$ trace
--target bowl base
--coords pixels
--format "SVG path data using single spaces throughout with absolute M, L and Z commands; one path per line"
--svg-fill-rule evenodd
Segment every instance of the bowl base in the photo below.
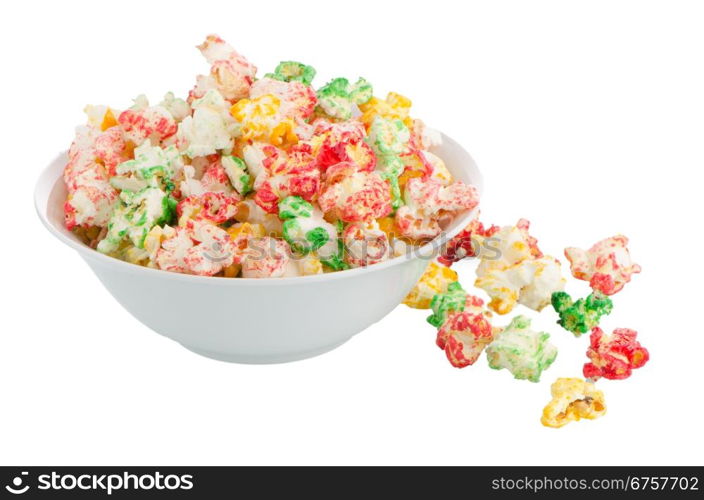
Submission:
M 274 364 L 292 362 L 310 358 L 326 353 L 340 346 L 349 340 L 349 338 L 320 348 L 306 351 L 289 353 L 265 355 L 246 355 L 212 351 L 205 350 L 181 344 L 186 349 L 201 356 L 212 359 L 225 362 L 243 364 Z

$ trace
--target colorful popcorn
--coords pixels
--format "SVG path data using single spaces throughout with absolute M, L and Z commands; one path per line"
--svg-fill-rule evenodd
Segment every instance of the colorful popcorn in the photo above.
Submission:
M 363 78 L 359 78 L 355 84 L 350 84 L 348 80 L 344 78 L 335 78 L 317 91 L 317 97 L 319 106 L 323 109 L 325 113 L 331 117 L 342 120 L 348 120 L 352 117 L 354 106 L 363 104 L 371 99 L 373 91 L 372 85 Z
M 552 399 L 544 409 L 542 415 L 541 422 L 544 426 L 556 428 L 562 427 L 568 423 L 582 419 L 596 419 L 606 414 L 606 407 L 603 393 L 595 389 L 594 384 L 575 378 L 559 378 L 551 386 Z
M 446 293 L 450 283 L 457 281 L 458 277 L 457 273 L 448 267 L 435 261 L 431 261 L 423 274 L 413 289 L 402 302 L 410 307 L 420 309 L 429 309 L 433 298 L 436 295 Z
M 489 315 L 484 309 L 482 300 L 466 293 L 458 281 L 448 284 L 446 293 L 435 294 L 431 302 L 431 307 L 433 314 L 427 318 L 428 322 L 438 328 L 436 342 L 439 347 L 444 350 L 448 359 L 453 366 L 460 368 L 473 364 L 478 358 L 483 350 L 492 340 L 494 332 L 489 321 Z
M 501 229 L 493 225 L 487 229 L 478 219 L 474 219 L 463 230 L 450 240 L 438 259 L 442 264 L 448 266 L 465 258 L 478 257 L 483 240 L 491 237 Z
M 488 318 L 488 313 L 484 310 L 482 299 L 469 295 L 461 311 L 449 310 L 444 322 L 439 326 L 436 342 L 439 347 L 444 350 L 446 355 L 452 366 L 462 368 L 474 364 L 484 349 L 493 339 L 493 330 Z
M 532 382 L 538 382 L 543 371 L 550 367 L 557 355 L 557 349 L 549 341 L 550 335 L 545 332 L 538 332 L 530 329 L 531 320 L 524 316 L 516 316 L 494 339 L 486 349 L 487 359 L 491 368 L 499 370 L 504 368 L 511 372 L 516 379 L 526 379 Z
M 549 256 L 544 256 L 537 246 L 537 240 L 528 234 L 529 222 L 522 218 L 515 226 L 506 226 L 495 232 L 492 236 L 496 245 L 492 247 L 495 252 L 484 252 L 481 256 L 481 262 L 477 268 L 475 286 L 484 289 L 492 299 L 488 307 L 499 314 L 507 314 L 519 303 L 537 311 L 541 310 L 551 302 L 552 293 L 563 289 L 566 280 L 562 276 L 559 261 Z
M 565 249 L 565 255 L 570 263 L 573 276 L 578 279 L 588 281 L 593 289 L 607 295 L 612 295 L 620 291 L 630 280 L 632 275 L 641 271 L 641 267 L 633 262 L 627 247 L 629 239 L 622 234 L 599 241 L 586 251 L 578 248 L 570 247 Z
M 560 317 L 557 323 L 567 330 L 571 332 L 577 337 L 597 326 L 602 316 L 607 315 L 612 311 L 613 305 L 611 299 L 598 292 L 594 292 L 586 297 L 573 301 L 569 294 L 563 291 L 553 293 L 551 301 L 553 307 Z
M 601 328 L 594 326 L 590 338 L 590 344 L 587 355 L 591 361 L 584 365 L 583 372 L 585 378 L 595 381 L 602 377 L 607 379 L 618 380 L 630 377 L 633 369 L 641 368 L 649 359 L 649 351 L 640 345 L 636 338 L 637 331 L 626 328 L 616 328 L 611 335 L 605 334 Z

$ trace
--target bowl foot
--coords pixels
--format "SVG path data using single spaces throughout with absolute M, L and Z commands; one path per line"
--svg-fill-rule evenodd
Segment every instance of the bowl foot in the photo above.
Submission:
M 244 364 L 272 364 L 292 362 L 314 357 L 332 350 L 347 342 L 349 338 L 336 343 L 330 344 L 320 348 L 304 351 L 288 353 L 265 355 L 251 355 L 212 351 L 205 350 L 183 344 L 180 344 L 190 351 L 204 357 L 225 362 Z

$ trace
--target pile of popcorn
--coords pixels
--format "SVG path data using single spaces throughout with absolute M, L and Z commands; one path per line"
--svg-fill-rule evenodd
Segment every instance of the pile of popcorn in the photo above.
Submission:
M 438 236 L 457 214 L 479 205 L 477 189 L 451 177 L 442 159 L 429 151 L 441 143 L 441 134 L 409 116 L 411 101 L 393 91 L 384 99 L 374 97 L 371 83 L 363 79 L 336 78 L 316 90 L 311 86 L 316 70 L 293 60 L 282 62 L 272 72 L 256 78 L 257 68 L 219 37 L 211 34 L 198 48 L 210 66 L 209 74 L 198 76 L 186 100 L 169 93 L 154 106 L 143 95 L 136 98 L 132 107 L 121 111 L 105 106 L 87 106 L 88 124 L 77 129 L 63 177 L 69 194 L 65 203 L 66 226 L 97 251 L 132 263 L 173 272 L 205 276 L 271 278 L 309 275 L 371 265 L 405 253 L 410 245 L 422 244 Z
M 430 262 L 424 274 L 404 301 L 409 307 L 433 310 L 427 321 L 437 329 L 436 344 L 443 350 L 452 366 L 462 368 L 474 364 L 485 351 L 490 368 L 509 371 L 514 378 L 538 382 L 542 374 L 556 359 L 557 349 L 550 341 L 550 334 L 531 329 L 531 320 L 523 315 L 515 316 L 506 327 L 492 326 L 493 313 L 508 314 L 519 304 L 538 312 L 550 304 L 559 317 L 557 323 L 577 337 L 591 330 L 586 362 L 582 371 L 584 378 L 559 378 L 552 385 L 552 399 L 544 409 L 541 421 L 545 426 L 557 428 L 581 419 L 594 419 L 606 414 L 604 394 L 594 386 L 599 379 L 621 380 L 630 377 L 633 370 L 642 367 L 649 359 L 649 352 L 637 341 L 637 331 L 618 327 L 609 335 L 598 326 L 602 317 L 612 312 L 613 304 L 610 297 L 621 290 L 641 268 L 631 260 L 626 237 L 620 235 L 604 239 L 587 250 L 568 248 L 564 250 L 574 277 L 588 282 L 593 291 L 587 297 L 574 300 L 563 289 L 566 282 L 557 259 L 542 253 L 535 238 L 529 234 L 529 222 L 521 218 L 515 226 L 486 227 L 476 219 L 451 241 L 435 261 Z M 458 274 L 449 266 L 465 258 L 478 258 L 475 286 L 485 291 L 491 299 L 485 307 L 482 299 L 466 292 L 458 281 Z

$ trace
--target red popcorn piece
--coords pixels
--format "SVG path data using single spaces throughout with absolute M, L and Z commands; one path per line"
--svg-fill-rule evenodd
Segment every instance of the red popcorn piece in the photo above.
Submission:
M 242 274 L 244 278 L 273 278 L 283 276 L 290 260 L 290 254 L 288 245 L 283 241 L 268 236 L 259 238 L 250 238 L 246 255 L 242 263 Z
M 101 161 L 107 170 L 109 176 L 115 175 L 115 170 L 118 165 L 128 159 L 127 152 L 127 145 L 120 127 L 111 127 L 97 137 L 95 143 L 95 155 L 98 160 Z
M 178 126 L 172 115 L 164 108 L 160 106 L 155 106 L 137 110 L 131 109 L 123 111 L 118 118 L 118 122 L 124 133 L 124 137 L 137 145 L 141 145 L 145 140 L 152 139 L 157 143 L 167 138 L 172 136 L 177 132 Z
M 241 199 L 235 194 L 228 195 L 222 192 L 207 192 L 197 196 L 189 196 L 178 203 L 177 208 L 178 221 L 199 218 L 206 219 L 217 224 L 223 223 L 233 218 L 237 212 L 237 206 Z
M 618 380 L 630 377 L 633 369 L 641 368 L 649 359 L 649 351 L 640 345 L 636 338 L 637 331 L 626 328 L 616 328 L 611 335 L 605 334 L 601 328 L 594 326 L 590 338 L 590 345 L 587 354 L 591 361 L 583 366 L 583 373 L 585 378 L 596 380 L 602 377 L 607 379 Z
M 357 223 L 349 224 L 342 233 L 342 239 L 345 250 L 345 260 L 352 267 L 363 267 L 381 262 L 389 258 L 390 254 L 390 244 L 386 233 L 380 230 L 375 220 L 371 224 Z
M 612 295 L 620 291 L 631 279 L 632 274 L 640 273 L 641 267 L 632 261 L 628 247 L 628 238 L 622 235 L 618 235 L 600 241 L 586 251 L 579 248 L 570 247 L 565 249 L 565 255 L 570 263 L 573 276 L 578 279 L 588 281 L 593 289 L 608 295 Z
M 439 262 L 447 266 L 449 266 L 458 261 L 468 257 L 476 257 L 478 253 L 477 246 L 473 240 L 478 237 L 490 237 L 497 232 L 500 228 L 494 225 L 488 228 L 484 228 L 484 225 L 476 218 L 456 236 L 448 242 L 447 246 L 438 258 Z
M 203 43 L 197 47 L 210 65 L 210 74 L 206 76 L 200 75 L 197 79 L 196 87 L 189 94 L 189 102 L 204 96 L 208 90 L 215 89 L 226 99 L 232 101 L 248 97 L 249 92 L 255 76 L 257 68 L 225 41 L 216 35 L 209 35 Z
M 445 321 L 438 330 L 436 342 L 439 347 L 444 350 L 449 361 L 454 367 L 461 368 L 474 364 L 484 349 L 493 339 L 493 329 L 487 318 L 486 313 L 483 309 L 483 301 L 477 297 L 468 294 L 464 310 L 458 312 L 454 311 L 448 313 Z
M 318 200 L 321 209 L 327 213 L 334 211 L 344 222 L 362 222 L 386 216 L 392 211 L 390 189 L 389 184 L 376 172 L 358 172 L 355 165 L 345 162 L 330 168 L 326 177 L 326 183 Z
M 407 204 L 396 210 L 396 224 L 403 236 L 416 240 L 424 240 L 436 237 L 442 230 L 441 222 L 442 218 L 462 210 L 471 210 L 479 204 L 479 196 L 475 187 L 458 181 L 446 186 L 438 180 L 432 179 L 410 178 L 406 184 L 404 192 L 404 198 Z
M 263 95 L 270 94 L 276 96 L 280 101 L 279 115 L 281 119 L 291 118 L 295 120 L 305 120 L 312 115 L 317 103 L 316 94 L 312 87 L 297 81 L 286 82 L 265 77 L 253 83 L 250 90 L 249 99 L 255 99 Z

